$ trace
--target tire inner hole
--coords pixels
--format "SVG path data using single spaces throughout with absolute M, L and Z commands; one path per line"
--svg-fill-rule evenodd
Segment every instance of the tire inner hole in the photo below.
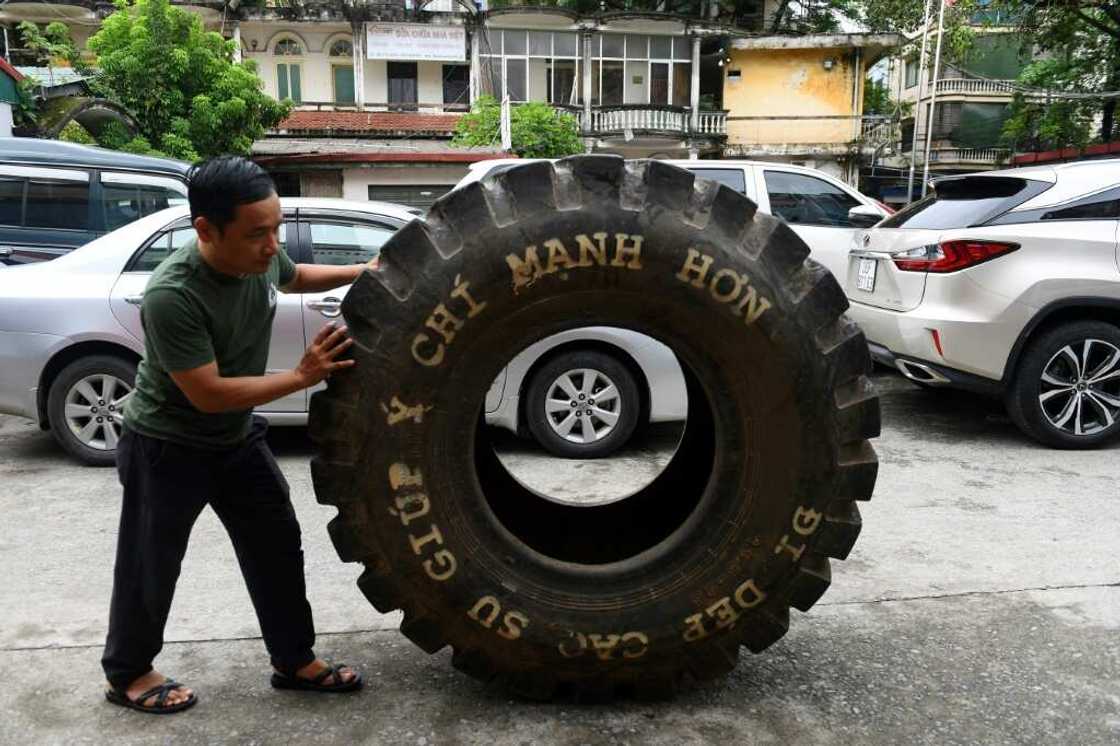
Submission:
M 545 447 L 537 439 L 542 432 L 561 436 L 560 423 L 586 428 L 588 444 L 597 442 L 590 427 L 580 421 L 591 407 L 580 403 L 596 396 L 598 410 L 603 391 L 619 393 L 619 410 L 633 404 L 620 395 L 625 387 L 616 368 L 607 368 L 598 357 L 560 354 L 537 362 L 522 386 L 522 410 L 536 404 L 539 418 L 533 427 L 522 424 L 520 437 L 481 418 L 473 449 L 479 485 L 495 518 L 510 533 L 534 551 L 556 560 L 578 564 L 597 565 L 621 561 L 652 549 L 679 529 L 698 506 L 715 462 L 715 426 L 710 400 L 689 366 L 665 348 L 677 365 L 660 385 L 671 394 L 685 399 L 675 405 L 681 411 L 666 422 L 649 423 L 649 398 L 643 403 L 639 428 L 611 454 L 594 458 L 580 457 L 579 439 L 555 438 Z M 562 395 L 567 397 L 568 413 L 560 409 Z M 640 372 L 633 377 L 645 386 L 645 378 Z M 573 413 L 582 407 L 582 417 Z

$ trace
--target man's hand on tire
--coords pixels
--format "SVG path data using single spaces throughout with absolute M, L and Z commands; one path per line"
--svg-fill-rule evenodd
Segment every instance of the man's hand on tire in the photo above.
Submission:
M 353 366 L 355 361 L 351 359 L 335 359 L 353 344 L 353 340 L 346 335 L 346 326 L 337 326 L 332 323 L 325 326 L 318 332 L 311 344 L 306 350 L 299 364 L 295 370 L 296 375 L 309 386 L 319 383 L 335 371 Z

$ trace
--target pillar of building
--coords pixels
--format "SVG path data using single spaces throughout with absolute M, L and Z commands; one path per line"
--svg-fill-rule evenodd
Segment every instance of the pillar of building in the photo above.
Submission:
M 691 58 L 690 119 L 690 133 L 696 133 L 699 128 L 700 70 L 701 37 L 695 34 L 692 38 Z
M 469 102 L 472 108 L 480 95 L 481 81 L 480 43 L 481 39 L 480 28 L 469 24 L 466 31 L 467 41 L 470 52 L 469 95 Z
M 360 111 L 365 105 L 364 85 L 365 36 L 365 28 L 363 23 L 359 21 L 352 21 L 352 33 L 353 71 L 355 94 L 355 103 Z
M 592 84 L 592 41 L 593 37 L 592 30 L 584 28 L 581 33 L 582 51 L 581 61 L 582 69 L 583 121 L 581 129 L 588 132 L 592 130 L 592 101 L 593 97 Z
M 233 53 L 233 59 L 235 63 L 241 63 L 243 58 L 242 51 L 242 43 L 241 32 L 239 22 L 235 21 L 232 25 L 232 41 L 236 44 Z

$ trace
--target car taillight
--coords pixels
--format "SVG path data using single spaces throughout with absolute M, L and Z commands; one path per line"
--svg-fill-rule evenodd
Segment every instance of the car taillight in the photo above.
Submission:
M 892 258 L 897 268 L 903 271 L 946 273 L 968 268 L 1018 249 L 1020 244 L 989 241 L 959 240 L 951 240 L 936 244 L 928 245 L 892 254 Z

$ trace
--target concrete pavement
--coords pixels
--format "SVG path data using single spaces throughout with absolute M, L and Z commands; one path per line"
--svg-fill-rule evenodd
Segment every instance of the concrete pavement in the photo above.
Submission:
M 276 431 L 273 440 L 304 528 L 310 596 L 321 635 L 320 652 L 362 666 L 373 685 L 355 697 L 328 699 L 273 692 L 267 685 L 267 661 L 228 539 L 209 510 L 195 527 L 159 666 L 197 689 L 204 702 L 188 714 L 166 718 L 144 717 L 98 702 L 100 648 L 107 610 L 119 490 L 113 470 L 83 468 L 67 461 L 48 435 L 12 418 L 0 418 L 1 603 L 0 660 L 8 679 L 0 689 L 0 742 L 220 742 L 511 743 L 1114 743 L 1120 740 L 1120 584 L 1119 448 L 1090 452 L 1049 451 L 1023 439 L 994 403 L 966 395 L 918 390 L 889 373 L 878 377 L 884 404 L 884 435 L 876 444 L 882 463 L 875 499 L 864 508 L 864 533 L 848 561 L 834 565 L 832 589 L 809 615 L 794 614 L 790 635 L 760 656 L 744 655 L 731 679 L 658 706 L 624 703 L 598 707 L 512 702 L 452 670 L 445 652 L 429 658 L 395 632 L 398 617 L 374 613 L 354 586 L 358 568 L 339 563 L 324 530 L 333 510 L 314 503 L 307 466 L 309 447 L 301 430 Z M 534 455 L 511 449 L 527 470 L 549 470 Z

